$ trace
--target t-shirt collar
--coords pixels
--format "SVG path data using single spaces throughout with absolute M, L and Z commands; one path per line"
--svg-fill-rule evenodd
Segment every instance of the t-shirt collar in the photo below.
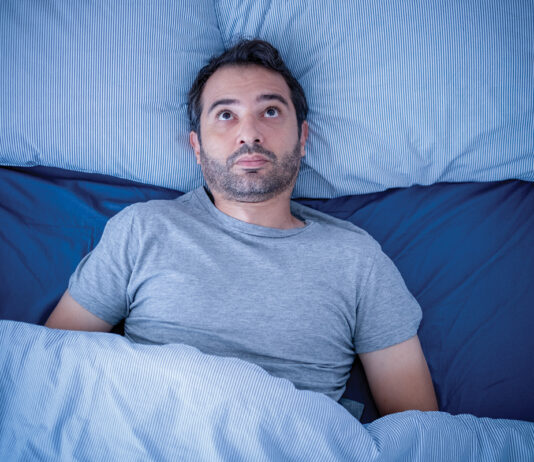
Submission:
M 291 203 L 291 210 L 292 214 L 305 223 L 304 227 L 293 228 L 289 229 L 281 229 L 262 226 L 248 223 L 237 219 L 228 215 L 221 211 L 213 204 L 205 187 L 198 187 L 193 193 L 200 203 L 212 216 L 221 226 L 235 230 L 244 233 L 259 236 L 278 238 L 289 237 L 305 231 L 313 224 L 310 220 L 301 216 L 298 212 L 293 201 Z

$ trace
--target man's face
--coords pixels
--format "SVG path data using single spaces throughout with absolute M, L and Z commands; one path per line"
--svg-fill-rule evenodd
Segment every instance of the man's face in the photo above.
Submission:
M 191 132 L 190 141 L 209 187 L 214 192 L 222 194 L 226 199 L 248 202 L 258 202 L 270 199 L 283 192 L 292 190 L 298 173 L 308 131 L 307 122 L 303 123 L 301 135 L 299 139 L 297 120 L 289 89 L 283 77 L 277 73 L 255 65 L 241 66 L 226 66 L 216 71 L 207 81 L 202 94 L 202 111 L 200 119 L 200 139 L 197 133 Z

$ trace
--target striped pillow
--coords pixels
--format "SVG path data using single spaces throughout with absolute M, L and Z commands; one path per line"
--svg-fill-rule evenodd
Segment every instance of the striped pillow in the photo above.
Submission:
M 430 2 L 423 0 L 383 2 L 372 0 L 300 0 L 218 0 L 217 5 L 219 24 L 226 47 L 240 36 L 264 38 L 276 46 L 304 88 L 310 105 L 310 135 L 306 159 L 294 194 L 301 197 L 327 197 L 379 191 L 387 188 L 439 182 L 486 181 L 514 178 L 534 181 L 534 2 L 523 0 L 456 1 Z
M 125 0 L 95 0 L 88 2 L 61 0 L 39 1 L 1 0 L 0 12 L 0 164 L 23 166 L 42 165 L 112 175 L 185 191 L 201 185 L 202 176 L 188 142 L 188 124 L 186 110 L 187 92 L 198 70 L 212 54 L 222 52 L 223 47 L 212 0 L 197 0 L 188 2 Z

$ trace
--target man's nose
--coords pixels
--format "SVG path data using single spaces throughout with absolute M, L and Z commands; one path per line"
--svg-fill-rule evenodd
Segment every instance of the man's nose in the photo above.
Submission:
M 263 143 L 263 136 L 257 122 L 254 117 L 250 116 L 246 116 L 241 121 L 239 133 L 239 144 L 241 145 L 246 144 L 250 145 Z

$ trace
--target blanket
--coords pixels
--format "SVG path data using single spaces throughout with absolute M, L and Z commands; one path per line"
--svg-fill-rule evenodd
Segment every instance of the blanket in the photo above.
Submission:
M 534 423 L 433 412 L 408 411 L 384 417 L 363 426 L 340 405 L 322 394 L 297 389 L 287 380 L 271 376 L 259 367 L 236 358 L 227 358 L 207 355 L 188 345 L 140 345 L 114 334 L 62 331 L 16 321 L 0 321 L 0 460 L 159 460 L 216 461 L 220 460 L 387 461 L 506 461 L 534 461 Z

